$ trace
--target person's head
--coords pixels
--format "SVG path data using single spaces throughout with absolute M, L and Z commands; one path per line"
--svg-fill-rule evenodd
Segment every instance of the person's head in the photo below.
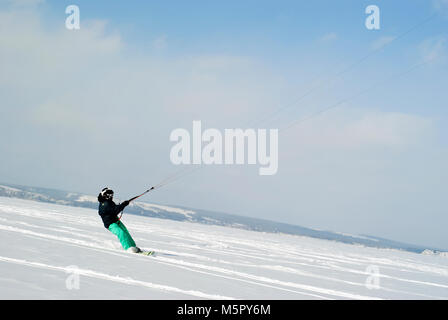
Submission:
M 103 202 L 108 200 L 112 200 L 113 198 L 114 193 L 113 190 L 110 189 L 106 187 L 107 188 L 102 189 L 102 190 L 98 196 L 98 200 L 99 202 Z

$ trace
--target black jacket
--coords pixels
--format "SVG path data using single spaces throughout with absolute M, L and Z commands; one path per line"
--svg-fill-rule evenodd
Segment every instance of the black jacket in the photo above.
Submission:
M 108 229 L 110 225 L 118 221 L 119 221 L 118 216 L 119 213 L 125 208 L 127 204 L 126 203 L 118 204 L 120 205 L 115 204 L 112 200 L 104 200 L 99 202 L 99 208 L 98 212 L 102 219 L 105 227 L 106 228 Z

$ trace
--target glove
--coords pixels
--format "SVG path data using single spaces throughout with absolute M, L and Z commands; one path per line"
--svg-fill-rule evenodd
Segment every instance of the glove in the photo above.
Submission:
M 127 200 L 123 202 L 123 204 L 125 207 L 129 205 L 130 204 L 129 200 Z

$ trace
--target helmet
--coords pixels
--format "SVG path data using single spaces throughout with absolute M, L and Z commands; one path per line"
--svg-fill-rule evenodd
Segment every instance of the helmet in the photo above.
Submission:
M 100 194 L 105 200 L 112 200 L 114 193 L 114 191 L 113 190 L 106 187 L 107 188 L 102 189 L 102 190 Z

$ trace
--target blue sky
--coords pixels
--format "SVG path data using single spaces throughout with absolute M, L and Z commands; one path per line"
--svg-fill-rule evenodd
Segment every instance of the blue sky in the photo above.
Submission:
M 233 128 L 256 122 L 286 105 L 293 105 L 263 124 L 269 128 L 280 128 L 294 120 L 316 112 L 378 83 L 373 89 L 280 135 L 279 173 L 271 177 L 259 177 L 254 166 L 208 167 L 150 196 L 149 201 L 215 210 L 342 232 L 371 234 L 397 240 L 448 248 L 445 182 L 447 175 L 447 88 L 448 1 L 215 1 L 173 2 L 139 1 L 134 4 L 123 1 L 71 1 L 5 0 L 0 2 L 0 118 L 0 149 L 4 162 L 0 169 L 0 181 L 70 190 L 94 194 L 106 185 L 114 188 L 119 197 L 128 198 L 178 170 L 169 162 L 170 132 L 179 127 L 190 129 L 192 120 L 202 120 L 206 127 Z M 65 7 L 77 3 L 81 13 L 81 30 L 71 32 L 65 28 Z M 381 30 L 367 30 L 364 25 L 366 6 L 376 4 L 381 10 Z M 435 14 L 434 18 L 386 46 L 339 77 L 333 76 L 387 42 Z M 401 77 L 385 80 L 429 59 L 429 62 Z M 314 87 L 313 93 L 296 103 L 296 99 Z
M 426 39 L 446 36 L 447 21 L 443 12 L 436 9 L 436 1 L 375 1 L 381 10 L 381 31 L 366 30 L 364 8 L 374 2 L 353 0 L 349 1 L 206 1 L 164 3 L 153 1 L 141 1 L 136 5 L 129 5 L 121 1 L 78 1 L 84 19 L 100 19 L 108 22 L 107 32 L 119 32 L 127 45 L 145 54 L 159 55 L 165 57 L 181 57 L 208 54 L 246 56 L 259 61 L 265 66 L 275 70 L 292 83 L 296 82 L 300 85 L 311 78 L 300 74 L 300 69 L 310 65 L 309 74 L 318 76 L 333 68 L 337 70 L 365 55 L 379 39 L 398 36 L 438 12 L 437 17 L 413 31 L 379 54 L 372 57 L 353 71 L 346 80 L 350 81 L 350 76 L 362 77 L 366 74 L 382 79 L 389 72 L 393 74 L 412 64 L 419 53 L 414 51 Z M 437 83 L 443 84 L 447 70 L 443 69 L 439 71 L 431 70 L 430 76 L 433 81 L 423 83 L 405 79 L 405 88 L 395 87 L 390 102 L 396 108 L 425 113 L 428 109 L 413 105 L 396 106 L 410 85 L 419 91 L 421 101 L 433 96 L 434 92 L 430 89 Z M 49 23 L 60 23 L 56 16 L 72 1 L 47 1 L 46 9 L 53 18 Z M 441 115 L 446 115 L 443 104 L 436 104 L 429 110 L 436 110 Z M 160 39 L 163 49 L 154 48 L 154 41 Z M 389 105 L 383 103 L 383 107 L 389 109 Z

